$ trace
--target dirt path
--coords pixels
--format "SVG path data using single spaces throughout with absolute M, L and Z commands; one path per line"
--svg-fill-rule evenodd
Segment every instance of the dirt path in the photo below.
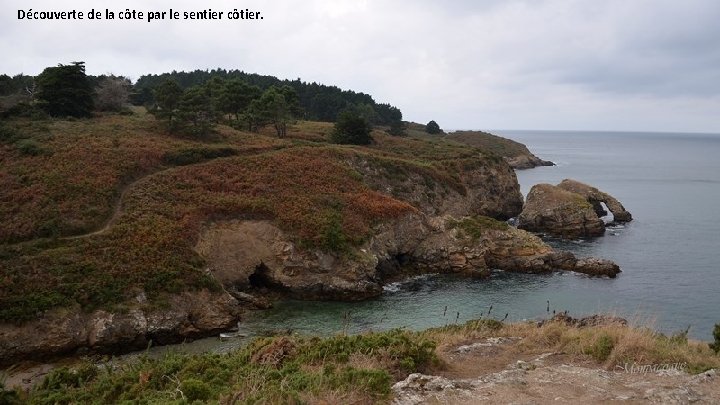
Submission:
M 483 341 L 453 349 L 441 355 L 450 367 L 434 375 L 413 374 L 393 387 L 395 396 L 393 403 L 398 405 L 415 404 L 460 404 L 505 403 L 542 404 L 546 403 L 569 404 L 594 404 L 613 402 L 640 404 L 720 404 L 720 375 L 715 369 L 698 375 L 691 375 L 677 369 L 655 372 L 643 372 L 622 369 L 607 371 L 594 364 L 583 362 L 560 353 L 518 354 L 511 349 L 515 341 L 489 338 Z
M 142 181 L 152 176 L 180 167 L 185 167 L 226 158 L 233 158 L 259 155 L 278 149 L 271 148 L 267 149 L 261 149 L 225 157 L 220 157 L 188 165 L 167 167 L 144 175 L 128 184 L 123 187 L 114 207 L 111 215 L 99 229 L 87 233 L 76 235 L 61 237 L 60 240 L 72 240 L 88 238 L 94 236 L 100 235 L 108 231 L 117 221 L 123 212 L 122 207 L 126 196 L 132 188 Z
M 136 184 L 150 176 L 166 171 L 175 167 L 171 167 L 147 174 L 128 184 L 123 187 L 114 207 L 112 214 L 108 220 L 104 223 L 102 227 L 94 231 L 88 233 L 77 235 L 62 237 L 61 240 L 71 240 L 87 238 L 105 233 L 108 229 L 116 223 L 122 212 L 122 204 L 127 194 Z

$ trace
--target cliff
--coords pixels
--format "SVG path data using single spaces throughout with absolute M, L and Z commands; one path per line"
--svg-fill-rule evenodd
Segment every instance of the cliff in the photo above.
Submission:
M 139 112 L 130 117 L 105 116 L 83 121 L 16 122 L 20 135 L 36 142 L 43 153 L 29 155 L 12 146 L 3 146 L 2 198 L 12 203 L 2 210 L 0 302 L 0 357 L 4 362 L 70 352 L 79 348 L 110 352 L 142 347 L 149 341 L 162 343 L 211 334 L 241 319 L 242 306 L 267 307 L 269 296 L 291 296 L 309 299 L 357 300 L 377 296 L 387 280 L 424 272 L 454 272 L 483 278 L 492 268 L 533 273 L 563 270 L 614 277 L 620 270 L 613 262 L 579 259 L 565 252 L 556 252 L 529 233 L 509 227 L 502 221 L 520 214 L 522 199 L 513 169 L 492 151 L 442 139 L 389 136 L 382 131 L 373 131 L 374 143 L 367 147 L 329 145 L 327 140 L 332 124 L 302 122 L 289 129 L 287 138 L 279 139 L 269 133 L 247 133 L 223 126 L 209 139 L 174 138 L 160 131 L 151 118 Z
M 446 134 L 446 139 L 452 140 L 457 142 L 484 149 L 504 158 L 509 165 L 515 169 L 527 169 L 542 166 L 553 166 L 553 162 L 542 160 L 529 151 L 526 146 L 516 141 L 481 131 L 457 131 Z

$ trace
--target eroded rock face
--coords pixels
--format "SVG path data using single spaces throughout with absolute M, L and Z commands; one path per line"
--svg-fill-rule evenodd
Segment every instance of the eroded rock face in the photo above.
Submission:
M 601 236 L 605 231 L 605 225 L 595 211 L 592 204 L 580 195 L 549 184 L 538 184 L 531 188 L 522 212 L 518 218 L 518 227 L 533 232 L 541 232 L 564 238 L 571 238 Z
M 42 359 L 47 356 L 58 355 L 72 352 L 79 348 L 86 348 L 96 352 L 124 352 L 135 349 L 145 348 L 151 340 L 157 344 L 179 343 L 186 338 L 194 338 L 211 335 L 228 328 L 237 322 L 239 310 L 237 301 L 226 294 L 216 294 L 205 291 L 185 293 L 170 298 L 168 309 L 135 307 L 124 313 L 112 313 L 100 310 L 87 314 L 75 312 L 60 311 L 46 314 L 39 319 L 28 322 L 21 326 L 10 324 L 0 324 L 0 364 L 10 364 L 14 361 L 22 359 Z
M 590 203 L 591 203 L 599 216 L 604 216 L 605 214 L 600 203 L 604 203 L 613 215 L 615 222 L 628 222 L 632 220 L 632 216 L 616 198 L 589 185 L 570 179 L 565 179 L 557 186 L 564 190 L 579 194 Z
M 522 209 L 523 199 L 514 170 L 504 161 L 499 159 L 495 162 L 488 161 L 459 173 L 458 181 L 441 181 L 416 170 L 408 170 L 400 175 L 391 174 L 388 168 L 374 161 L 358 157 L 347 163 L 360 173 L 371 187 L 379 191 L 411 204 L 429 216 L 452 215 L 458 217 L 468 215 L 481 215 L 501 219 L 507 219 L 517 216 Z
M 526 155 L 522 155 L 511 157 L 505 157 L 506 162 L 514 169 L 519 170 L 529 169 L 541 166 L 554 166 L 555 164 L 550 161 L 543 160 L 534 155 L 530 153 L 531 154 Z
M 627 222 L 632 220 L 632 216 L 617 199 L 589 185 L 565 178 L 559 185 L 539 184 L 532 187 L 522 212 L 518 218 L 518 227 L 534 232 L 540 232 L 563 238 L 593 237 L 604 235 L 605 223 L 601 218 L 608 214 L 602 204 L 613 214 L 614 222 Z
M 352 301 L 366 299 L 381 294 L 383 283 L 409 274 L 428 273 L 449 273 L 475 277 L 487 277 L 492 268 L 515 272 L 538 273 L 564 270 L 613 277 L 620 271 L 614 263 L 599 259 L 578 259 L 569 252 L 556 252 L 535 235 L 488 218 L 472 222 L 473 229 L 465 229 L 452 216 L 428 217 L 420 213 L 413 213 L 378 226 L 374 236 L 351 254 L 339 255 L 321 251 L 301 249 L 285 234 L 269 221 L 248 220 L 224 222 L 210 225 L 202 233 L 196 248 L 208 263 L 209 269 L 230 291 L 237 290 L 237 296 L 267 289 L 281 291 L 293 297 L 303 299 Z

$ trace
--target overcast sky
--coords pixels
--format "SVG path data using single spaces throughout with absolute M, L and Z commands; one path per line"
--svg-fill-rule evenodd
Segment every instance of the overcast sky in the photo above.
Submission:
M 424 123 L 433 118 L 445 129 L 563 129 L 720 132 L 720 0 L 570 0 L 408 1 L 370 0 L 181 1 L 122 1 L 3 0 L 0 25 L 0 74 L 38 74 L 46 66 L 85 60 L 89 74 L 114 73 L 136 79 L 143 74 L 219 67 L 329 84 L 370 94 L 379 102 L 388 102 L 401 108 L 405 119 Z M 239 6 L 262 12 L 263 21 L 154 21 L 18 21 L 18 10 L 125 10 L 231 10 Z

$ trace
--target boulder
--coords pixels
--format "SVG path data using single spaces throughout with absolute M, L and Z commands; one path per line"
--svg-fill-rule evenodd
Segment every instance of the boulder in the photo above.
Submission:
M 620 272 L 619 266 L 610 260 L 590 257 L 591 258 L 583 258 L 576 261 L 573 271 L 594 276 L 607 276 L 613 278 Z
M 592 205 L 582 195 L 548 184 L 539 184 L 532 187 L 522 212 L 518 218 L 518 227 L 533 232 L 540 232 L 559 237 L 566 238 L 591 237 L 604 235 L 605 225 L 596 213 Z

